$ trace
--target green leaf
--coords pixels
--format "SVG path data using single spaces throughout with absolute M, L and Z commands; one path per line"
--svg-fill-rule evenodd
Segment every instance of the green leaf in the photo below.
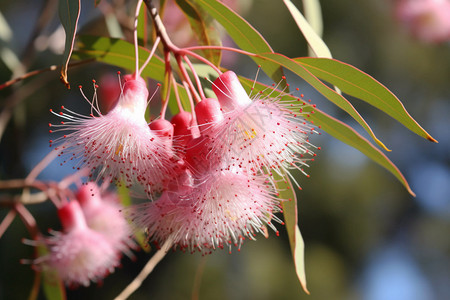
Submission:
M 369 158 L 383 167 L 393 174 L 404 186 L 411 195 L 415 196 L 414 192 L 411 189 L 407 181 L 400 171 L 385 154 L 373 145 L 366 139 L 363 137 L 352 128 L 346 124 L 338 120 L 315 108 L 309 108 L 315 112 L 310 114 L 309 120 L 318 125 L 325 131 L 336 138 L 353 147 L 361 152 Z M 303 110 L 308 113 L 308 107 Z
M 63 62 L 60 74 L 61 81 L 65 84 L 68 89 L 70 86 L 67 73 L 68 65 L 73 50 L 77 26 L 81 8 L 80 0 L 59 0 L 59 6 L 58 10 L 61 23 L 65 31 L 66 36 L 65 41 L 65 49 L 63 55 Z
M 360 99 L 379 109 L 398 121 L 413 132 L 433 142 L 438 142 L 430 135 L 412 118 L 398 98 L 387 88 L 369 75 L 358 69 L 348 64 L 333 59 L 319 58 L 297 58 L 296 61 L 317 77 L 338 87 L 343 92 L 347 94 Z
M 304 258 L 304 243 L 298 225 L 297 199 L 290 180 L 286 174 L 280 178 L 277 178 L 281 175 L 275 175 L 276 179 L 276 187 L 279 194 L 279 198 L 283 200 L 281 203 L 282 205 L 285 225 L 288 235 L 291 250 L 293 257 L 296 273 L 300 283 L 305 293 L 309 294 L 307 287 L 306 280 Z
M 316 34 L 320 37 L 322 37 L 323 33 L 323 19 L 321 9 L 320 1 L 318 0 L 303 0 L 304 15 L 306 19 Z
M 326 57 L 331 58 L 331 52 L 327 46 L 321 38 L 311 26 L 302 14 L 290 0 L 283 0 L 288 9 L 295 21 L 297 25 L 302 32 L 312 50 L 317 57 Z
M 128 42 L 119 39 L 103 37 L 87 36 L 80 36 L 78 40 L 78 47 L 73 56 L 74 59 L 92 59 L 127 69 L 133 72 L 135 68 L 134 45 Z M 143 70 L 142 75 L 152 78 L 159 81 L 164 81 L 164 76 L 165 66 L 163 61 L 155 55 L 151 59 L 148 66 Z M 139 48 L 139 61 L 141 66 L 144 63 L 150 52 L 149 50 L 143 48 Z
M 140 46 L 146 46 L 148 33 L 147 32 L 148 18 L 147 9 L 146 5 L 141 5 L 140 11 L 139 11 L 137 27 L 137 32 L 138 42 Z
M 248 22 L 225 5 L 215 0 L 191 0 L 197 3 L 223 26 L 235 43 L 243 50 L 253 53 L 273 52 L 270 46 L 256 29 L 251 26 Z M 262 68 L 265 73 L 277 83 L 283 75 L 282 69 L 280 68 L 279 64 L 268 62 L 266 62 Z M 257 57 L 250 57 L 259 65 L 264 61 Z
M 387 158 L 385 154 L 363 137 L 351 127 L 314 107 L 306 103 L 303 107 L 303 111 L 304 115 L 309 121 L 337 139 L 353 147 L 384 168 L 394 175 L 403 185 L 411 195 L 415 195 L 405 178 L 397 167 Z M 272 97 L 279 97 L 281 92 L 277 90 L 274 91 L 273 88 L 243 77 L 239 77 L 239 78 L 245 89 L 249 92 L 254 84 L 256 90 L 267 91 L 263 94 L 271 94 Z M 288 100 L 296 99 L 292 95 L 284 94 L 282 100 Z
M 44 265 L 42 272 L 42 284 L 43 290 L 47 300 L 66 300 L 66 295 L 65 288 L 63 283 L 59 277 L 56 270 L 48 267 Z M 42 245 L 37 247 L 37 250 L 40 257 L 46 255 L 48 252 L 47 248 Z
M 214 20 L 209 14 L 204 11 L 205 10 L 193 1 L 180 0 L 176 0 L 177 5 L 178 5 L 187 17 L 192 29 L 196 36 L 200 45 L 209 46 L 222 46 L 220 34 L 214 25 Z M 204 49 L 203 52 L 206 58 L 218 67 L 220 65 L 221 57 L 221 51 L 217 49 Z
M 308 70 L 296 61 L 278 53 L 266 53 L 262 54 L 257 54 L 257 56 L 271 62 L 275 62 L 285 67 L 293 72 L 303 79 L 329 100 L 345 111 L 357 121 L 370 135 L 378 144 L 386 150 L 390 151 L 375 135 L 370 127 L 349 101 L 341 95 L 337 93 L 326 85 Z

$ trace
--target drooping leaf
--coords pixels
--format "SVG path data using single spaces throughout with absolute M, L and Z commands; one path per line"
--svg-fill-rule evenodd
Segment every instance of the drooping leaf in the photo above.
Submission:
M 393 174 L 404 186 L 411 195 L 415 196 L 403 174 L 400 171 L 386 155 L 358 133 L 352 128 L 346 124 L 315 108 L 311 109 L 313 112 L 308 119 L 316 124 L 321 126 L 321 129 L 325 131 L 336 138 L 358 150 L 369 158 L 383 167 Z M 308 107 L 303 110 L 308 113 Z
M 338 87 L 343 92 L 347 94 L 360 99 L 368 103 L 384 112 L 396 120 L 415 133 L 433 142 L 438 142 L 430 135 L 412 118 L 398 98 L 387 88 L 369 75 L 358 69 L 348 64 L 333 59 L 319 58 L 297 58 L 296 61 L 317 77 Z
M 307 287 L 305 270 L 304 255 L 304 243 L 298 225 L 298 221 L 297 200 L 295 191 L 294 191 L 289 177 L 285 174 L 284 176 L 276 175 L 276 187 L 279 194 L 279 198 L 284 200 L 281 202 L 282 206 L 284 219 L 294 263 L 297 276 L 302 287 L 305 293 L 309 294 Z
M 176 0 L 177 5 L 179 6 L 186 16 L 194 33 L 196 33 L 196 36 L 200 45 L 209 46 L 222 46 L 220 34 L 217 29 L 214 25 L 214 19 L 201 7 L 193 1 L 180 0 Z M 217 49 L 204 49 L 203 52 L 206 58 L 218 67 L 220 65 L 221 57 L 221 51 Z
M 331 53 L 328 47 L 317 33 L 311 26 L 300 11 L 296 7 L 290 0 L 283 0 L 288 9 L 295 21 L 297 25 L 303 34 L 312 50 L 317 57 L 323 57 L 332 58 Z
M 65 31 L 65 49 L 63 55 L 63 61 L 61 70 L 60 75 L 61 81 L 65 84 L 67 88 L 70 88 L 70 84 L 68 80 L 67 70 L 69 61 L 73 50 L 77 28 L 77 26 L 81 8 L 80 0 L 59 0 L 59 6 L 58 10 L 61 23 Z
M 304 15 L 306 19 L 316 34 L 320 37 L 322 37 L 323 33 L 323 21 L 320 2 L 319 0 L 303 0 Z
M 235 43 L 243 50 L 253 53 L 273 52 L 270 46 L 256 29 L 251 26 L 248 22 L 221 2 L 214 0 L 191 0 L 196 2 L 223 26 Z M 277 83 L 283 75 L 282 69 L 280 68 L 279 64 L 268 62 L 266 62 L 262 68 L 265 73 Z M 259 65 L 263 62 L 259 57 L 250 57 Z
M 405 178 L 400 171 L 385 154 L 363 137 L 351 127 L 314 107 L 306 103 L 302 106 L 304 115 L 311 123 L 319 127 L 330 135 L 356 149 L 387 170 L 395 176 L 403 185 L 411 195 L 415 195 Z M 243 77 L 239 77 L 239 78 L 245 89 L 249 92 L 254 84 L 256 90 L 266 91 L 265 95 L 270 93 L 272 97 L 278 97 L 281 91 L 275 90 L 274 92 L 273 88 Z M 283 100 L 291 101 L 295 99 L 293 96 L 285 94 Z
M 148 34 L 147 30 L 148 20 L 148 16 L 147 9 L 146 5 L 141 5 L 140 11 L 139 11 L 137 27 L 137 32 L 138 42 L 140 46 L 144 46 L 145 47 L 147 43 L 147 38 Z
M 303 66 L 292 59 L 277 53 L 265 53 L 256 55 L 271 62 L 279 63 L 281 66 L 285 67 L 293 72 L 303 79 L 329 100 L 345 111 L 357 121 L 370 135 L 376 142 L 379 145 L 389 152 L 389 150 L 375 135 L 370 127 L 353 106 L 346 98 L 336 92 L 326 85 Z

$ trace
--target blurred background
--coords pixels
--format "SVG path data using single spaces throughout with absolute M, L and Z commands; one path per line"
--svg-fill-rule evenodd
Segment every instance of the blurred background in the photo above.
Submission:
M 205 258 L 198 254 L 169 253 L 131 299 L 344 299 L 393 300 L 450 299 L 450 43 L 430 44 L 414 39 L 393 17 L 393 2 L 388 0 L 340 1 L 322 0 L 324 39 L 335 58 L 363 70 L 384 84 L 400 98 L 409 112 L 439 143 L 434 144 L 415 135 L 395 121 L 364 103 L 351 99 L 377 135 L 393 151 L 386 154 L 404 174 L 417 196 L 413 198 L 392 175 L 357 151 L 325 133 L 313 136 L 312 142 L 323 149 L 307 171 L 312 177 L 297 176 L 303 190 L 298 192 L 299 224 L 306 244 L 305 257 L 306 271 L 310 296 L 302 292 L 294 271 L 287 236 L 280 224 L 280 238 L 273 234 L 267 239 L 260 235 L 256 242 L 245 242 L 240 252 L 217 251 Z M 59 72 L 48 72 L 16 84 L 0 91 L 1 125 L 6 127 L 0 142 L 0 180 L 22 178 L 49 152 L 47 123 L 53 119 L 48 110 L 66 104 L 82 103 L 79 91 L 75 88 L 68 90 L 59 81 Z M 0 48 L 2 56 L 0 63 L 0 84 L 27 70 L 41 69 L 61 62 L 60 50 L 65 37 L 56 31 L 59 24 L 54 14 L 39 22 L 43 5 L 57 5 L 57 1 L 2 0 L 0 4 Z M 256 0 L 243 3 L 236 1 L 232 4 L 264 36 L 275 51 L 291 57 L 307 56 L 306 43 L 282 2 L 270 0 Z M 33 248 L 21 242 L 30 235 L 17 217 L 0 241 L 0 299 L 27 299 L 35 275 L 29 265 L 21 265 L 18 260 L 33 257 Z M 68 291 L 68 299 L 112 299 L 134 278 L 149 258 L 149 253 L 137 252 L 137 260 L 123 259 L 123 266 L 98 285 Z M 107 35 L 105 22 L 100 9 L 94 9 L 94 1 L 83 1 L 79 32 Z M 89 85 L 90 80 L 118 70 L 114 67 L 93 63 L 69 70 L 72 86 Z M 359 129 L 343 112 L 336 109 L 303 82 L 288 74 L 289 84 L 297 87 L 322 110 Z M 46 203 L 29 207 L 44 233 L 49 228 L 59 229 L 53 205 Z M 253 79 L 257 67 L 244 57 L 227 57 L 227 66 L 234 66 L 236 72 Z M 38 177 L 45 180 L 55 180 L 70 173 L 71 168 L 63 167 L 56 161 Z M 33 33 L 41 21 L 46 23 L 35 37 Z M 12 52 L 22 61 L 22 67 L 7 52 Z M 0 205 L 0 221 L 8 210 Z M 301 1 L 292 1 L 300 7 Z M 5 111 L 11 118 L 5 119 Z

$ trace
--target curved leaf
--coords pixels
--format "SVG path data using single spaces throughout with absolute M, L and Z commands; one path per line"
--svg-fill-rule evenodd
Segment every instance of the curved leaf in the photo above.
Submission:
M 370 143 L 368 140 L 363 137 L 352 128 L 346 124 L 319 110 L 315 108 L 314 109 L 310 108 L 315 113 L 311 113 L 308 119 L 315 124 L 318 125 L 325 131 L 336 138 L 358 150 L 369 158 L 383 167 L 393 174 L 404 186 L 411 195 L 415 196 L 415 193 L 411 189 L 407 181 L 400 171 L 384 153 Z M 308 113 L 308 107 L 303 110 Z
M 303 0 L 302 3 L 303 1 L 304 14 L 306 19 L 310 25 L 319 37 L 322 37 L 323 33 L 323 19 L 321 9 L 320 1 L 318 0 Z
M 147 7 L 144 5 L 142 5 L 139 12 L 138 18 L 137 29 L 137 33 L 138 41 L 139 45 L 145 47 L 147 44 L 147 40 L 148 32 L 147 28 L 148 24 L 148 18 Z
M 73 50 L 76 31 L 81 8 L 80 0 L 59 0 L 59 5 L 58 10 L 61 23 L 65 31 L 65 48 L 63 56 L 63 62 L 60 75 L 61 81 L 65 84 L 67 88 L 71 88 L 70 87 L 67 74 L 68 64 Z
M 297 276 L 305 293 L 310 294 L 307 288 L 306 279 L 304 259 L 304 242 L 299 229 L 298 224 L 297 199 L 291 183 L 288 176 L 284 175 L 281 179 L 277 178 L 276 183 L 277 190 L 279 194 L 279 198 L 284 200 L 281 202 L 282 206 L 284 219 L 294 263 Z
M 347 94 L 360 99 L 368 103 L 384 112 L 396 120 L 415 133 L 433 142 L 438 142 L 430 135 L 412 118 L 398 98 L 387 88 L 369 75 L 358 69 L 348 64 L 333 59 L 319 58 L 299 58 L 295 60 L 317 77 L 336 86 L 342 91 Z
M 345 111 L 357 121 L 370 135 L 378 144 L 386 150 L 390 151 L 375 135 L 370 127 L 348 100 L 327 86 L 308 70 L 296 61 L 278 53 L 265 53 L 263 54 L 255 54 L 259 57 L 271 62 L 275 62 L 292 71 L 307 82 L 329 100 Z
M 225 5 L 215 0 L 191 0 L 197 3 L 223 26 L 235 43 L 243 50 L 254 53 L 274 52 L 258 31 L 251 26 L 248 22 Z M 280 68 L 279 64 L 267 62 L 261 67 L 265 73 L 277 83 L 283 75 L 282 69 Z M 251 57 L 259 66 L 264 61 L 256 57 Z
M 214 19 L 202 9 L 199 5 L 194 2 L 185 0 L 176 0 L 177 4 L 185 14 L 188 19 L 192 29 L 196 34 L 198 41 L 201 45 L 208 46 L 222 46 L 220 35 L 218 31 L 214 25 Z M 218 67 L 220 65 L 221 57 L 221 51 L 217 49 L 204 49 L 203 52 L 206 58 Z
M 372 160 L 393 174 L 403 185 L 411 195 L 415 196 L 407 181 L 400 171 L 385 154 L 363 137 L 351 127 L 314 107 L 306 103 L 303 107 L 303 111 L 307 119 L 312 123 L 337 139 L 358 150 Z M 240 76 L 239 78 L 244 87 L 248 92 L 251 91 L 252 86 L 255 85 L 255 89 L 262 90 L 267 90 L 266 94 L 270 93 L 274 97 L 278 97 L 281 92 L 277 90 L 273 91 L 273 87 L 267 86 L 249 79 Z M 283 99 L 288 100 L 292 100 L 294 97 L 285 93 Z
M 318 57 L 326 57 L 331 58 L 331 52 L 327 46 L 321 38 L 311 26 L 302 14 L 290 0 L 283 0 L 283 1 L 287 7 L 295 21 L 297 25 L 302 32 L 314 54 Z

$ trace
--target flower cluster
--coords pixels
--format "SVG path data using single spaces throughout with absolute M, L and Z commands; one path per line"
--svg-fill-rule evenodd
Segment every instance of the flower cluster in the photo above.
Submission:
M 63 228 L 61 232 L 51 231 L 52 236 L 40 239 L 44 246 L 48 249 L 48 253 L 34 260 L 34 264 L 39 268 L 55 270 L 66 285 L 75 287 L 80 285 L 87 286 L 92 282 L 100 280 L 113 271 L 119 264 L 122 252 L 131 257 L 130 249 L 136 246 L 131 238 L 131 231 L 128 223 L 120 211 L 122 207 L 117 196 L 113 193 L 101 192 L 99 187 L 94 183 L 89 183 L 80 187 L 77 193 L 76 198 L 61 205 L 58 209 L 58 215 Z
M 274 213 L 282 211 L 273 172 L 280 174 L 292 169 L 302 170 L 314 154 L 306 136 L 314 131 L 302 117 L 301 99 L 292 97 L 290 101 L 282 101 L 281 96 L 273 97 L 261 94 L 251 97 L 245 91 L 235 73 L 229 70 L 221 75 L 213 82 L 213 90 L 218 99 L 204 98 L 196 104 L 193 114 L 181 109 L 169 122 L 162 117 L 147 124 L 144 115 L 147 103 L 148 91 L 142 78 L 127 77 L 116 105 L 104 116 L 95 106 L 96 99 L 90 103 L 97 116 L 85 117 L 65 109 L 58 115 L 67 120 L 63 124 L 53 125 L 51 129 L 72 131 L 60 138 L 64 143 L 56 148 L 62 154 L 69 152 L 71 159 L 81 157 L 82 166 L 97 172 L 90 175 L 129 185 L 143 186 L 149 198 L 156 200 L 133 206 L 127 212 L 136 227 L 146 231 L 149 239 L 158 245 L 170 241 L 174 247 L 184 250 L 209 253 L 212 249 L 235 246 L 240 247 L 244 239 L 254 239 L 256 232 L 266 233 L 268 226 L 276 231 L 273 222 L 283 223 Z

